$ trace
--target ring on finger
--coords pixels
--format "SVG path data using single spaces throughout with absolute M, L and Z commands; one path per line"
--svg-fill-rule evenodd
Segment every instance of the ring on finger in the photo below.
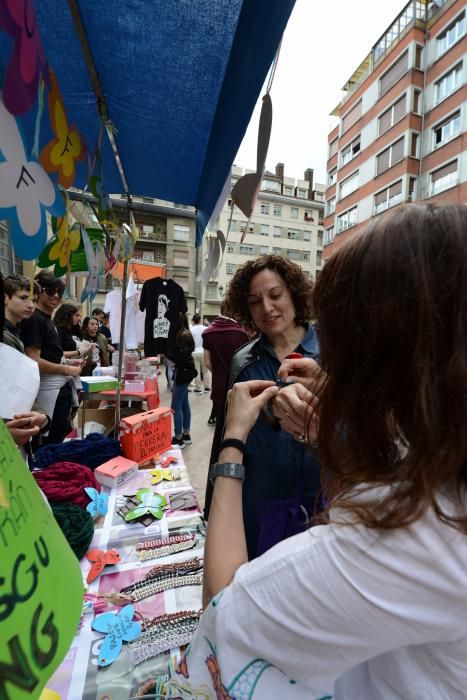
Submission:
M 298 442 L 303 443 L 306 441 L 306 437 L 304 433 L 300 433 L 300 434 L 295 435 L 295 438 Z
M 284 408 L 284 414 L 289 418 L 290 418 L 290 414 L 291 415 L 289 410 L 285 409 Z

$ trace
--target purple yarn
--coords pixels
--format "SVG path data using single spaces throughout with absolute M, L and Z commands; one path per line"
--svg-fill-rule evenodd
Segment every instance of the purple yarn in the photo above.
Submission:
M 74 462 L 85 466 L 92 470 L 109 460 L 122 454 L 121 447 L 119 441 L 102 435 L 97 433 L 91 433 L 84 439 L 77 439 L 66 442 L 46 445 L 38 449 L 34 455 L 32 465 L 34 469 L 42 469 L 57 462 Z

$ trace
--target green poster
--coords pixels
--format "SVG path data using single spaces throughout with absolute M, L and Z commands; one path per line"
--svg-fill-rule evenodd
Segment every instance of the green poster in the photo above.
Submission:
M 64 657 L 76 632 L 82 609 L 83 585 L 79 563 L 63 535 L 3 422 L 0 419 L 0 700 L 23 700 L 39 697 L 42 689 Z

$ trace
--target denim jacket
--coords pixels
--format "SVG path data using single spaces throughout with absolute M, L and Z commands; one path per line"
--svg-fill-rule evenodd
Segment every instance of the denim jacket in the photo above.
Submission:
M 243 508 L 245 529 L 249 558 L 255 557 L 259 533 L 258 509 L 261 504 L 273 500 L 293 497 L 301 465 L 303 465 L 304 495 L 310 498 L 318 497 L 320 489 L 320 467 L 316 460 L 304 446 L 283 430 L 275 431 L 261 413 L 247 440 L 244 460 L 246 475 L 243 491 Z M 232 361 L 228 389 L 236 382 L 254 379 L 276 379 L 280 363 L 266 337 L 262 336 L 238 350 Z M 309 325 L 306 335 L 295 351 L 303 355 L 319 361 L 319 351 L 317 338 L 313 327 Z M 224 430 L 224 420 L 218 420 L 211 458 L 211 463 L 217 460 L 220 444 Z M 206 498 L 205 516 L 208 516 L 211 497 L 211 488 L 209 483 Z

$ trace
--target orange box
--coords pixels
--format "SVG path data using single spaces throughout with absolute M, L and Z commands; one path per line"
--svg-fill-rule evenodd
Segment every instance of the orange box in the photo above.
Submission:
M 120 423 L 120 441 L 125 458 L 141 463 L 155 455 L 171 448 L 171 423 L 172 409 L 165 407 L 159 408 L 123 418 Z

